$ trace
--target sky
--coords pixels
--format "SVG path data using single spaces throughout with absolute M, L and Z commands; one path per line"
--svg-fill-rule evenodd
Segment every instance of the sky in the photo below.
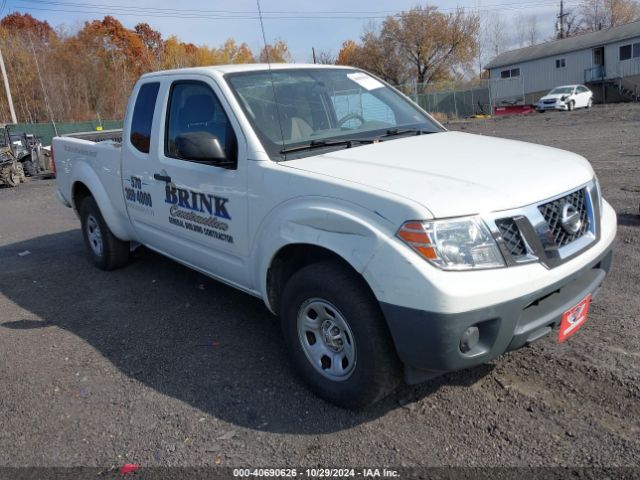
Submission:
M 16 11 L 30 14 L 41 20 L 46 20 L 54 27 L 62 25 L 71 30 L 77 29 L 85 21 L 112 15 L 129 28 L 140 22 L 147 22 L 166 37 L 175 34 L 183 41 L 200 45 L 219 46 L 232 36 L 238 43 L 247 42 L 255 53 L 264 45 L 257 10 L 256 0 L 209 1 L 197 0 L 135 0 L 129 3 L 125 0 L 7 0 L 2 15 Z M 286 40 L 295 62 L 310 62 L 312 57 L 311 50 L 315 46 L 316 52 L 325 51 L 337 55 L 343 41 L 350 39 L 357 40 L 368 23 L 381 21 L 387 15 L 406 10 L 419 3 L 428 4 L 417 0 L 326 0 L 321 1 L 271 0 L 260 0 L 267 42 L 271 43 L 278 39 Z M 509 27 L 521 15 L 536 14 L 541 40 L 553 35 L 555 16 L 559 8 L 559 0 L 434 0 L 427 3 L 437 6 L 444 12 L 451 11 L 458 6 L 473 9 L 477 8 L 487 16 L 500 15 Z M 513 29 L 508 27 L 509 43 L 514 47 Z M 566 0 L 565 5 L 574 3 L 578 0 Z

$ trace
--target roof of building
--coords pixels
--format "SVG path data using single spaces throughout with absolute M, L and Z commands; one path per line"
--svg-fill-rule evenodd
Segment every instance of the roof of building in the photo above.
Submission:
M 487 64 L 485 68 L 490 69 L 524 62 L 571 52 L 600 46 L 629 38 L 640 37 L 640 20 L 599 31 L 586 33 L 563 39 L 555 40 L 532 46 L 508 51 L 498 55 Z

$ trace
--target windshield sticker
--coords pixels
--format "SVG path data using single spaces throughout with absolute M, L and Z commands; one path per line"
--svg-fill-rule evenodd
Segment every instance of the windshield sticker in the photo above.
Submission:
M 384 86 L 381 82 L 362 72 L 348 73 L 347 76 L 348 78 L 356 83 L 366 90 L 373 90 Z
M 230 199 L 167 185 L 165 189 L 165 203 L 171 205 L 169 212 L 169 222 L 173 225 L 232 244 L 235 242 L 232 235 L 226 233 L 230 226 L 225 220 L 232 220 L 227 208 Z

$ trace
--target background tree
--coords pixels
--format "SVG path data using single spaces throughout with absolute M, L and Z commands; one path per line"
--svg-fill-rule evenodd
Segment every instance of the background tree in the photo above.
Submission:
M 479 19 L 477 15 L 469 14 L 460 9 L 448 14 L 438 11 L 437 7 L 419 5 L 406 12 L 403 12 L 396 16 L 388 16 L 379 27 L 369 26 L 362 35 L 359 44 L 349 41 L 344 43 L 336 61 L 340 64 L 349 64 L 369 70 L 391 83 L 398 84 L 412 81 L 422 84 L 432 81 L 454 77 L 462 69 L 472 63 L 478 50 L 477 37 L 479 29 Z
M 581 27 L 582 31 L 595 31 L 612 27 L 631 22 L 640 19 L 640 3 L 636 0 L 581 0 L 578 8 Z
M 273 45 L 269 44 L 265 45 L 261 51 L 259 55 L 259 62 L 265 63 L 269 61 L 272 63 L 286 63 L 290 62 L 292 58 L 288 48 L 288 46 L 285 42 L 281 40 L 277 40 Z
M 18 121 L 35 122 L 50 121 L 52 117 L 57 121 L 75 121 L 95 119 L 99 116 L 104 119 L 122 119 L 129 94 L 138 77 L 143 73 L 155 70 L 218 64 L 254 62 L 254 54 L 246 43 L 238 43 L 231 38 L 218 48 L 183 42 L 175 36 L 165 38 L 147 23 L 140 23 L 130 30 L 111 15 L 85 23 L 76 31 L 68 31 L 64 27 L 54 30 L 48 23 L 36 19 L 29 14 L 13 13 L 0 19 L 0 37 Z M 286 42 L 280 40 L 270 47 L 273 62 L 289 61 L 291 57 Z M 0 121 L 10 121 L 4 90 L 0 88 Z M 41 73 L 42 83 L 37 72 L 36 61 Z

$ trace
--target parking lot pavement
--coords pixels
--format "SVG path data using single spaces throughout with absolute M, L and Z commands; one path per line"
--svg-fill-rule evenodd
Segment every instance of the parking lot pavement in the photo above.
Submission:
M 146 465 L 321 466 L 484 465 L 638 465 L 640 456 L 640 346 L 638 328 L 640 269 L 640 105 L 621 105 L 574 112 L 460 122 L 448 126 L 453 129 L 524 140 L 576 151 L 592 161 L 607 197 L 617 211 L 620 224 L 612 273 L 591 309 L 589 321 L 577 336 L 561 346 L 551 337 L 478 368 L 451 374 L 418 386 L 404 387 L 371 409 L 361 412 L 344 411 L 322 402 L 303 388 L 288 364 L 276 319 L 270 315 L 261 302 L 143 249 L 130 266 L 110 273 L 96 270 L 86 257 L 77 218 L 54 198 L 54 181 L 37 179 L 13 189 L 0 187 L 0 466 L 60 465 L 115 466 L 130 462 Z

